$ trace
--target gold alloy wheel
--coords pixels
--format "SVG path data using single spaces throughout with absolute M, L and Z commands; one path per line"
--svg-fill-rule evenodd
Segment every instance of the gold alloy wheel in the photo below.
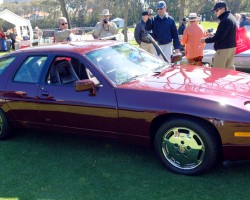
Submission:
M 162 151 L 165 157 L 168 161 L 170 163 L 174 166 L 180 169 L 186 170 L 193 169 L 199 166 L 202 162 L 205 156 L 205 147 L 204 143 L 198 134 L 196 133 L 192 130 L 188 128 L 182 127 L 174 127 L 164 134 L 162 141 Z

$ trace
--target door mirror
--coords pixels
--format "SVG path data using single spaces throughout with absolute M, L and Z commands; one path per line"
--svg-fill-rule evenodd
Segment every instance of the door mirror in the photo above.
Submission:
M 88 79 L 84 79 L 86 80 L 81 80 L 75 81 L 74 85 L 75 87 L 75 91 L 78 92 L 89 90 L 90 90 L 90 95 L 91 95 L 95 96 L 96 94 L 96 87 L 93 81 L 92 81 Z

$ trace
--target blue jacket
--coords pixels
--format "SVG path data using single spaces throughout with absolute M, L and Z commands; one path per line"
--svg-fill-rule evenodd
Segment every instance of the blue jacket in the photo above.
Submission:
M 152 30 L 153 32 L 152 36 L 153 36 L 156 41 L 157 41 L 159 45 L 162 45 L 167 44 L 172 42 L 173 39 L 173 44 L 175 49 L 179 49 L 180 47 L 180 43 L 177 30 L 174 19 L 170 16 L 166 16 L 166 14 L 162 19 L 159 15 L 155 15 L 150 21 L 150 19 L 146 22 L 146 26 L 145 29 L 149 31 Z
M 146 24 L 142 19 L 136 26 L 134 33 L 134 36 L 137 43 L 140 44 L 141 42 L 150 43 L 151 43 L 147 37 L 147 36 L 149 33 L 146 29 L 145 31 L 145 26 Z

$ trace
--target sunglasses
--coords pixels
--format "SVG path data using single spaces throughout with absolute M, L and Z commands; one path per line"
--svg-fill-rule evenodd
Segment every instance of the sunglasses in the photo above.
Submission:
M 216 13 L 221 9 L 216 9 L 215 11 Z
M 62 26 L 69 24 L 66 22 L 65 23 L 61 23 Z
M 161 9 L 156 9 L 159 10 L 163 10 L 163 8 L 159 8 Z

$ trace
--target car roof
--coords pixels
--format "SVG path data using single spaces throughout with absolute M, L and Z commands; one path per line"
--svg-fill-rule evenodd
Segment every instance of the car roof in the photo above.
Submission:
M 36 53 L 43 52 L 50 52 L 48 51 L 55 52 L 73 52 L 81 54 L 85 54 L 94 50 L 95 50 L 106 47 L 121 43 L 113 40 L 88 40 L 84 41 L 67 42 L 48 44 L 44 45 L 31 47 L 18 50 L 12 53 L 21 53 L 19 52 L 31 53 L 38 52 Z

